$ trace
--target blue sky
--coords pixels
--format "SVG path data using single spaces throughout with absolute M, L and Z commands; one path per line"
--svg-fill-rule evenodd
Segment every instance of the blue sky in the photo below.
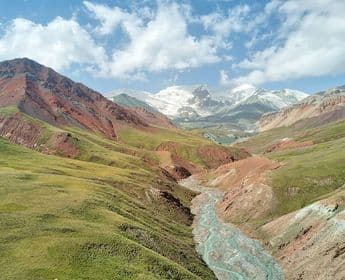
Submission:
M 64 0 L 55 1 L 45 0 L 14 0 L 0 2 L 0 61 L 17 57 L 29 57 L 95 89 L 104 93 L 122 87 L 139 89 L 154 92 L 174 84 L 207 84 L 214 87 L 230 88 L 245 83 L 272 89 L 285 88 L 299 89 L 311 93 L 328 88 L 345 84 L 345 18 L 343 14 L 345 7 L 345 0 L 280 0 L 244 1 L 226 0 L 222 1 L 210 0 L 171 1 L 167 0 L 149 1 L 94 1 Z

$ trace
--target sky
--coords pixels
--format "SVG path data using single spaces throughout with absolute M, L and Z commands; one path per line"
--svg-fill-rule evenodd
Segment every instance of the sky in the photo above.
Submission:
M 154 92 L 171 85 L 207 84 L 212 87 L 231 88 L 245 83 L 269 89 L 292 88 L 310 93 L 345 84 L 345 0 L 263 0 L 259 1 L 243 0 L 156 0 L 127 1 L 119 0 L 88 1 L 74 0 L 0 0 L 0 61 L 21 57 L 28 57 L 94 89 L 106 94 L 117 88 L 131 88 Z

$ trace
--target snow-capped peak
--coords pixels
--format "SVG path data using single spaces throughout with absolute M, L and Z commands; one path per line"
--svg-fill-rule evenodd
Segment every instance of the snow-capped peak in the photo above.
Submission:
M 307 93 L 297 90 L 290 89 L 286 88 L 288 89 L 283 89 L 281 90 L 282 94 L 284 94 L 286 96 L 293 96 L 299 101 L 309 96 Z
M 250 84 L 243 84 L 229 90 L 218 96 L 215 94 L 216 90 L 203 85 L 179 86 L 170 86 L 154 94 L 141 91 L 120 90 L 121 93 L 125 92 L 143 101 L 152 107 L 171 118 L 176 120 L 191 120 L 202 119 L 211 116 L 219 116 L 223 114 L 224 118 L 228 118 L 231 114 L 231 110 L 242 110 L 237 107 L 243 105 L 249 109 L 248 105 L 259 110 L 265 107 L 265 111 L 270 110 L 274 111 L 286 106 L 296 103 L 308 96 L 308 95 L 300 91 L 287 89 L 279 90 L 267 90 L 256 87 Z
M 256 88 L 256 87 L 250 84 L 243 84 L 241 85 L 240 85 L 234 88 L 229 92 L 233 93 L 235 92 L 244 91 L 255 90 Z

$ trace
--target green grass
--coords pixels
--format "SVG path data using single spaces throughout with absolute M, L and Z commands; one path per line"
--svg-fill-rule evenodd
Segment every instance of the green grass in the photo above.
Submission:
M 186 205 L 194 194 L 158 177 L 156 171 L 147 167 L 139 168 L 140 162 L 136 166 L 134 156 L 123 155 L 112 166 L 104 163 L 75 160 L 41 154 L 37 152 L 11 144 L 0 138 L 0 279 L 153 279 L 214 279 L 213 275 L 201 260 L 195 250 L 190 226 L 185 215 L 150 193 L 150 187 L 165 189 L 171 192 Z M 101 143 L 93 144 L 91 154 L 100 152 L 104 146 L 110 144 L 96 137 Z M 109 150 L 110 158 L 120 156 L 115 143 Z M 85 144 L 89 141 L 84 138 Z
M 8 106 L 10 107 L 0 107 L 0 115 L 5 116 L 10 116 L 17 112 L 18 112 L 18 108 L 17 108 L 13 106 Z
M 206 158 L 203 154 L 199 152 L 200 147 L 204 146 L 215 147 L 232 152 L 233 153 L 240 156 L 245 156 L 245 153 L 239 149 L 234 147 L 226 147 L 217 145 L 211 141 L 201 137 L 199 135 L 184 131 L 161 129 L 156 129 L 154 133 L 139 130 L 131 128 L 126 128 L 121 130 L 119 136 L 121 141 L 126 144 L 143 150 L 152 151 L 156 150 L 159 145 L 169 143 L 176 144 L 178 156 L 197 165 L 204 167 L 210 167 L 210 162 L 213 158 Z
M 176 144 L 176 155 L 199 166 L 207 167 L 212 158 L 206 158 L 199 152 L 199 148 L 205 146 L 216 147 L 242 155 L 238 148 L 221 147 L 193 133 L 176 130 L 153 128 L 151 132 L 128 128 L 119 130 L 119 141 L 113 141 L 95 133 L 77 128 L 65 127 L 58 128 L 19 112 L 25 122 L 33 123 L 42 129 L 42 134 L 35 151 L 12 144 L 0 137 L 0 279 L 159 279 L 214 279 L 213 273 L 208 269 L 196 251 L 191 228 L 191 217 L 186 210 L 195 194 L 179 186 L 165 177 L 159 167 L 159 158 L 155 152 L 159 145 L 170 143 Z M 48 148 L 55 149 L 50 140 L 58 133 L 65 133 L 78 151 L 76 159 L 40 154 Z M 181 202 L 181 207 L 157 195 L 153 189 L 167 191 Z M 9 116 L 19 111 L 15 108 L 0 109 L 0 115 Z
M 344 185 L 345 181 L 345 137 L 337 140 L 319 144 L 304 149 L 289 151 L 278 152 L 267 155 L 271 158 L 284 162 L 284 166 L 272 172 L 270 184 L 273 188 L 279 202 L 279 206 L 274 214 L 281 215 L 301 208 L 317 200 L 322 196 L 333 191 L 338 188 Z
M 235 147 L 245 148 L 249 150 L 254 153 L 263 153 L 265 149 L 276 141 L 280 139 L 287 138 L 292 138 L 298 141 L 305 141 L 310 140 L 314 142 L 314 143 L 318 143 L 330 141 L 345 137 L 345 120 L 309 129 L 298 129 L 298 122 L 294 125 L 287 127 L 281 127 L 262 132 L 252 137 L 241 143 L 236 144 Z
M 269 220 L 303 207 L 318 200 L 344 185 L 345 181 L 345 121 L 330 124 L 310 129 L 300 130 L 293 126 L 275 129 L 270 130 L 259 134 L 249 139 L 245 142 L 238 145 L 241 147 L 246 147 L 257 153 L 261 153 L 276 140 L 289 137 L 299 141 L 312 140 L 315 144 L 312 146 L 290 150 L 280 151 L 265 154 L 266 157 L 280 161 L 284 166 L 271 172 L 269 178 L 269 183 L 272 188 L 277 199 L 277 205 L 273 210 L 269 217 L 263 220 Z

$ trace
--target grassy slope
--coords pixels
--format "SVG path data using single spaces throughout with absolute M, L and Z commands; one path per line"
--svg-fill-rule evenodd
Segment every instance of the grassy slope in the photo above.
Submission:
M 265 132 L 251 138 L 247 142 L 239 144 L 242 147 L 246 147 L 257 153 L 261 153 L 268 146 L 278 139 L 286 137 L 292 137 L 296 140 L 301 141 L 312 140 L 316 145 L 302 149 L 288 150 L 265 154 L 267 157 L 281 161 L 284 166 L 272 172 L 269 179 L 279 203 L 272 213 L 272 216 L 266 219 L 270 219 L 303 207 L 321 198 L 330 193 L 344 184 L 345 180 L 345 121 L 303 131 L 298 130 L 293 127 L 281 128 L 276 129 Z
M 203 263 L 195 250 L 191 232 L 186 215 L 152 193 L 151 188 L 166 189 L 187 206 L 194 194 L 158 176 L 158 168 L 146 163 L 158 161 L 150 151 L 153 146 L 147 150 L 116 143 L 90 133 L 75 129 L 67 129 L 76 139 L 76 144 L 81 151 L 79 159 L 75 160 L 46 155 L 12 144 L 0 138 L 0 279 L 167 279 L 214 279 L 213 275 Z M 39 122 L 45 129 L 44 141 L 53 133 L 59 130 L 44 123 Z M 147 143 L 156 139 L 151 137 L 141 141 Z M 180 142 L 183 143 L 183 136 L 178 136 Z M 6 110 L 6 115 L 14 112 Z M 122 153 L 127 150 L 131 155 Z
M 156 133 L 151 133 L 130 128 L 120 130 L 120 140 L 129 145 L 137 148 L 146 150 L 151 151 L 155 150 L 160 144 L 165 143 L 172 142 L 178 144 L 178 155 L 182 157 L 182 158 L 202 167 L 208 167 L 208 159 L 203 157 L 199 152 L 199 148 L 202 146 L 216 146 L 213 142 L 202 137 L 197 134 L 184 131 L 173 131 L 165 129 L 157 129 Z M 221 149 L 227 150 L 241 157 L 245 157 L 246 155 L 243 151 L 237 148 L 231 147 L 226 147 L 218 146 Z

